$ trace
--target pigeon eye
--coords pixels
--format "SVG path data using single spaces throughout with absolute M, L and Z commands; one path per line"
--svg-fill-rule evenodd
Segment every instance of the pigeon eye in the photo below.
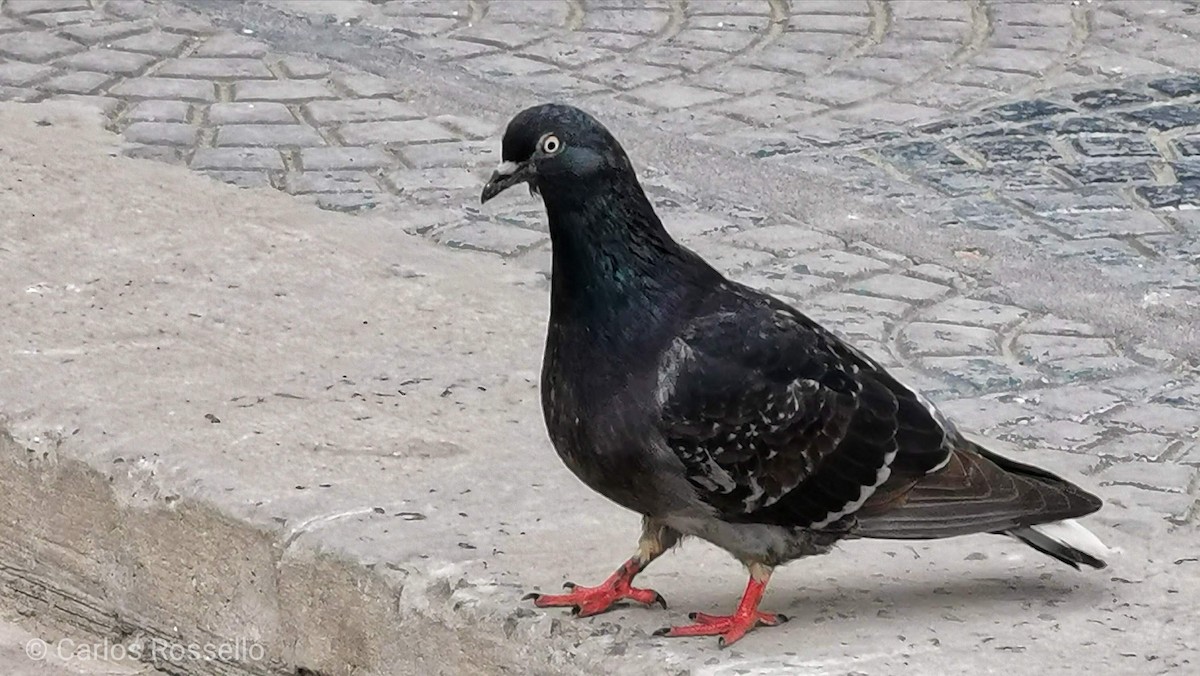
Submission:
M 557 136 L 550 134 L 543 138 L 541 145 L 542 147 L 542 151 L 547 154 L 552 154 L 556 153 L 561 149 L 562 145 Z

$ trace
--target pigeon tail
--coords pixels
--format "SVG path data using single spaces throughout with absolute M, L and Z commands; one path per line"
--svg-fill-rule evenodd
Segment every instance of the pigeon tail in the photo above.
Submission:
M 1101 557 L 1115 552 L 1104 544 L 1096 535 L 1072 519 L 1061 520 L 1012 530 L 1007 533 L 1043 553 L 1078 569 L 1081 564 L 1102 570 L 1107 565 Z
M 1081 564 L 1097 568 L 1105 567 L 1102 556 L 1111 552 L 1098 538 L 1072 519 L 1097 511 L 1103 503 L 1097 497 L 1047 471 L 1010 460 L 968 441 L 966 447 L 955 451 L 946 466 L 915 481 L 908 490 L 883 492 L 877 502 L 865 505 L 853 530 L 854 536 L 887 539 L 934 539 L 977 533 L 1009 534 L 1036 549 L 1076 568 Z

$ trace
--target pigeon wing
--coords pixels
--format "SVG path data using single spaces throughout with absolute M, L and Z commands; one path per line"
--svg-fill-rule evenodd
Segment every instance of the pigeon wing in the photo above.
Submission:
M 894 473 L 921 475 L 944 463 L 950 452 L 950 430 L 930 406 L 885 373 L 881 367 L 788 306 L 766 299 L 698 317 L 678 336 L 660 363 L 661 434 L 686 468 L 687 477 L 702 498 L 728 521 L 766 523 L 824 529 L 857 510 Z

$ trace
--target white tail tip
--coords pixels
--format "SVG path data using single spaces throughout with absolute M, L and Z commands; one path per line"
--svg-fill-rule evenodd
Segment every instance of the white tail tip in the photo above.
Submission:
M 1034 531 L 1054 541 L 1083 552 L 1098 559 L 1117 554 L 1121 550 L 1108 547 L 1093 533 L 1073 519 L 1059 521 L 1030 526 L 1030 530 Z

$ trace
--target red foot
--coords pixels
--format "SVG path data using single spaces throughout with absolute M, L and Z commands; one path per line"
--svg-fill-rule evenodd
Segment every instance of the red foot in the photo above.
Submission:
M 789 619 L 782 614 L 766 613 L 755 611 L 744 613 L 739 610 L 736 614 L 726 616 L 710 615 L 698 612 L 690 613 L 689 619 L 695 620 L 695 624 L 661 629 L 655 632 L 656 636 L 677 637 L 720 635 L 719 644 L 723 647 L 731 645 L 757 626 L 775 626 L 785 622 Z
M 600 585 L 592 587 L 579 586 L 569 582 L 563 585 L 572 592 L 556 595 L 529 594 L 524 598 L 533 600 L 537 607 L 572 607 L 572 613 L 581 616 L 595 615 L 611 609 L 617 602 L 627 599 L 647 605 L 658 603 L 665 609 L 667 605 L 665 600 L 657 591 L 631 587 L 631 580 L 640 571 L 635 560 L 631 559 Z
M 760 581 L 752 576 L 737 610 L 732 615 L 724 616 L 710 615 L 698 612 L 689 614 L 689 619 L 695 620 L 695 624 L 661 629 L 654 633 L 658 636 L 676 637 L 720 635 L 719 644 L 722 648 L 731 645 L 757 626 L 775 626 L 787 621 L 787 617 L 781 614 L 763 613 L 756 610 L 764 592 L 770 570 Z

